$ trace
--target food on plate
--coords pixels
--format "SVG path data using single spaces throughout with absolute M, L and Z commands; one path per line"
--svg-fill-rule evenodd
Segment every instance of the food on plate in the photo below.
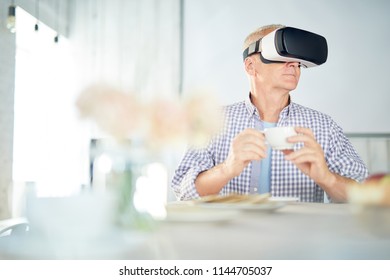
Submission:
M 211 195 L 202 197 L 198 202 L 207 203 L 241 203 L 256 204 L 269 202 L 270 193 L 266 193 L 265 194 L 247 195 L 238 194 L 218 195 Z

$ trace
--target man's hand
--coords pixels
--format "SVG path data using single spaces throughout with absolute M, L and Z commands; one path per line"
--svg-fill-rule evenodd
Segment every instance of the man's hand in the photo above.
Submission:
M 199 174 L 195 181 L 195 186 L 200 196 L 215 194 L 218 194 L 225 185 L 233 178 L 241 174 L 244 168 L 253 160 L 259 160 L 266 157 L 266 148 L 264 134 L 258 130 L 252 129 L 246 129 L 238 134 L 232 141 L 227 159 L 222 163 L 217 165 L 210 169 Z
M 253 160 L 259 160 L 266 157 L 266 149 L 265 138 L 263 133 L 259 131 L 254 129 L 248 128 L 240 133 L 233 139 L 228 156 L 224 163 L 224 168 L 227 175 L 232 178 L 238 176 L 249 163 Z
M 285 158 L 293 163 L 305 174 L 315 181 L 319 185 L 323 185 L 333 177 L 333 174 L 329 170 L 326 163 L 323 150 L 316 140 L 312 131 L 309 128 L 297 127 L 295 129 L 298 135 L 289 137 L 288 142 L 294 143 L 303 142 L 305 146 L 301 149 L 296 151 L 287 150 L 283 151 L 286 156 Z

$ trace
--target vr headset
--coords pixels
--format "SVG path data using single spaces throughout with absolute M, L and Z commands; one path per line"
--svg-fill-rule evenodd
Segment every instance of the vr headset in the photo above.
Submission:
M 263 63 L 292 62 L 299 62 L 303 67 L 307 68 L 320 65 L 326 62 L 328 53 L 327 41 L 323 36 L 303 30 L 291 27 L 285 27 L 276 30 L 268 34 L 261 39 L 251 44 L 243 53 L 243 59 L 255 53 L 260 53 L 260 57 Z

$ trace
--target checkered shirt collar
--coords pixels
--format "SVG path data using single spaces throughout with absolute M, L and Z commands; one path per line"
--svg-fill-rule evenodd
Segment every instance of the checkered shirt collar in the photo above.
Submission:
M 260 115 L 257 109 L 253 104 L 250 97 L 251 94 L 249 92 L 248 97 L 245 101 L 245 104 L 247 112 L 249 117 L 253 116 L 254 114 L 260 118 Z M 281 112 L 279 116 L 279 119 L 285 119 L 289 117 L 289 116 L 294 110 L 296 106 L 294 105 L 296 104 L 291 101 L 291 95 L 289 105 L 286 106 Z

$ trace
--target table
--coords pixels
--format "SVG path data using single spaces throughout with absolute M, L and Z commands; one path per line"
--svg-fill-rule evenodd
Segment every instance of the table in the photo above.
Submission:
M 108 238 L 101 242 L 96 242 L 93 246 L 106 246 L 105 250 L 95 251 L 95 255 L 80 253 L 83 248 L 77 247 L 78 253 L 69 251 L 65 255 L 42 250 L 44 242 L 32 247 L 32 251 L 38 248 L 42 255 L 22 255 L 21 258 L 31 258 L 88 259 L 99 258 L 108 259 L 175 259 L 190 260 L 217 259 L 221 260 L 230 259 L 244 259 L 323 260 L 361 259 L 365 260 L 390 259 L 390 232 L 381 232 L 362 223 L 351 211 L 350 205 L 344 204 L 300 203 L 288 203 L 283 207 L 272 212 L 260 211 L 242 211 L 234 220 L 221 223 L 161 223 L 155 231 L 143 234 L 128 233 L 118 238 Z M 11 254 L 1 253 L 5 246 L 0 242 L 0 258 L 18 258 L 18 254 Z M 25 246 L 27 242 L 14 241 L 13 246 Z M 122 250 L 113 250 L 114 247 Z
M 350 204 L 295 203 L 286 206 L 272 213 L 246 212 L 233 222 L 225 224 L 209 225 L 199 225 L 187 224 L 170 225 L 162 228 L 160 234 L 170 241 L 172 256 L 161 256 L 162 258 L 171 257 L 177 259 L 390 259 L 390 233 L 377 232 L 376 229 L 368 228 L 351 213 Z

